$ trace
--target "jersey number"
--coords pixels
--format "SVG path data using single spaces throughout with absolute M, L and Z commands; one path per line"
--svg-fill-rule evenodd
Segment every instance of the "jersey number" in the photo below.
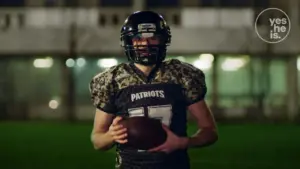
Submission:
M 172 115 L 172 106 L 170 105 L 160 105 L 158 106 L 150 106 L 146 107 L 148 110 L 148 116 L 151 118 L 153 118 L 161 120 L 162 123 L 168 126 L 169 126 L 171 121 Z M 139 107 L 137 108 L 133 108 L 128 110 L 129 116 L 129 117 L 144 116 L 145 116 L 145 108 L 143 107 Z

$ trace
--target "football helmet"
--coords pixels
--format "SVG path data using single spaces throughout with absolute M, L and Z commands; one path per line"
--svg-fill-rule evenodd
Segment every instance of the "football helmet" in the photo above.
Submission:
M 140 64 L 145 65 L 152 65 L 161 63 L 166 57 L 167 46 L 169 46 L 171 41 L 171 35 L 170 28 L 167 24 L 163 17 L 159 14 L 151 11 L 139 11 L 132 14 L 126 19 L 124 24 L 121 29 L 121 33 L 120 42 L 125 51 L 125 53 L 129 61 Z

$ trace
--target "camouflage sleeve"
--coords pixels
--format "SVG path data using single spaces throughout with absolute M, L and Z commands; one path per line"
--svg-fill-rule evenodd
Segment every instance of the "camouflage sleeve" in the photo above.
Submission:
M 91 96 L 91 101 L 92 99 L 93 104 L 96 108 L 101 110 L 107 113 L 113 114 L 116 113 L 116 108 L 114 104 L 114 90 L 112 82 L 113 77 L 111 72 L 104 72 L 94 77 L 90 83 L 89 87 Z
M 188 106 L 204 99 L 207 92 L 206 82 L 205 81 L 205 77 L 204 73 L 200 70 L 191 65 L 187 64 L 184 64 L 183 66 L 184 71 L 182 72 L 185 72 L 183 78 L 183 85 L 185 89 L 185 93 L 187 104 Z

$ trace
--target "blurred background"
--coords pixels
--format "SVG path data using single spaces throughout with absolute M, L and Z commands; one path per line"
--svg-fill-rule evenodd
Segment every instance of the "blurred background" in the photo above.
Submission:
M 172 28 L 172 43 L 168 51 L 168 58 L 175 58 L 194 65 L 204 71 L 208 88 L 207 101 L 217 120 L 220 132 L 220 141 L 212 147 L 190 151 L 192 168 L 228 169 L 263 168 L 299 168 L 300 150 L 300 98 L 300 28 L 299 0 L 0 0 L 0 149 L 0 167 L 12 169 L 21 168 L 39 169 L 46 168 L 111 169 L 114 165 L 114 150 L 104 153 L 93 150 L 90 140 L 90 135 L 95 108 L 91 104 L 88 85 L 93 76 L 109 67 L 127 61 L 119 44 L 120 28 L 127 16 L 134 11 L 143 10 L 153 10 L 162 14 Z M 292 27 L 288 37 L 280 43 L 272 44 L 262 41 L 255 32 L 255 21 L 260 12 L 269 7 L 281 8 L 289 17 Z M 262 31 L 270 29 L 262 22 L 258 22 L 258 29 Z M 193 133 L 197 128 L 191 119 L 189 126 L 189 133 Z

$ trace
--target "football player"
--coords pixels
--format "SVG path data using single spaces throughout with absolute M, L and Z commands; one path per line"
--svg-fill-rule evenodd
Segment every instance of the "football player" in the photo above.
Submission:
M 132 14 L 127 18 L 121 29 L 121 45 L 124 49 L 129 61 L 110 68 L 94 77 L 90 84 L 90 90 L 93 103 L 96 108 L 94 126 L 91 137 L 93 144 L 96 149 L 105 150 L 110 149 L 113 145 L 117 144 L 117 157 L 116 168 L 125 169 L 189 169 L 190 167 L 187 149 L 193 147 L 200 147 L 207 146 L 215 142 L 218 137 L 214 119 L 204 99 L 207 91 L 203 72 L 189 64 L 174 60 L 165 61 L 167 46 L 169 46 L 171 41 L 171 34 L 170 29 L 166 22 L 161 15 L 151 11 L 140 11 Z M 162 124 L 168 135 L 166 142 L 159 146 L 149 150 L 141 151 L 124 146 L 127 141 L 127 136 L 126 129 L 118 123 L 125 116 L 129 117 L 138 116 L 144 116 L 161 119 Z M 187 111 L 191 113 L 197 121 L 198 126 L 201 130 L 191 137 L 187 136 Z

